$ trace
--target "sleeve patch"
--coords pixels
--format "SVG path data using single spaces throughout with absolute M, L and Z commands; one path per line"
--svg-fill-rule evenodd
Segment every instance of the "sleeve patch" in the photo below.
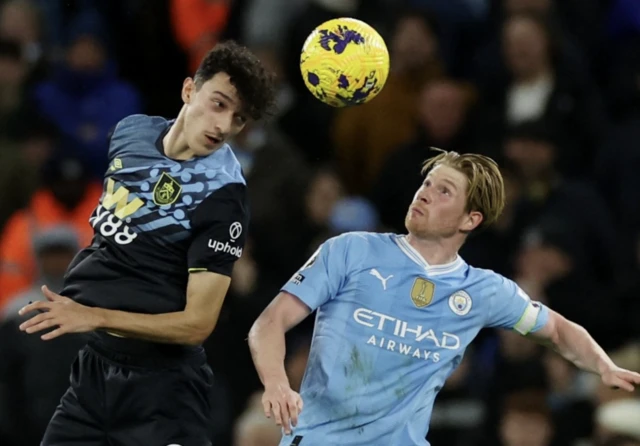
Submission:
M 522 316 L 519 320 L 514 326 L 514 330 L 522 335 L 527 335 L 535 327 L 539 315 L 541 310 L 541 306 L 534 302 L 530 302 L 527 306 Z

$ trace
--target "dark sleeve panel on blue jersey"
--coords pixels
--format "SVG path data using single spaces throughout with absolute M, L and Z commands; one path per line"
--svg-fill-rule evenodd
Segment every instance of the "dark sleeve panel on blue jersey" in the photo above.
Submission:
M 195 210 L 191 222 L 193 236 L 188 253 L 188 264 L 189 272 L 208 271 L 230 276 L 235 261 L 239 259 L 242 254 L 244 247 L 249 217 L 246 185 L 239 183 L 230 183 L 217 190 L 207 197 Z

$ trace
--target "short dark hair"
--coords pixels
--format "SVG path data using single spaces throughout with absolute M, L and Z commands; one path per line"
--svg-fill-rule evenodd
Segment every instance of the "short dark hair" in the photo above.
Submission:
M 201 88 L 202 84 L 214 77 L 218 73 L 225 73 L 229 75 L 231 83 L 236 87 L 245 113 L 252 119 L 258 120 L 273 113 L 275 106 L 275 96 L 274 75 L 266 70 L 258 57 L 245 47 L 233 41 L 226 41 L 215 46 L 203 59 L 195 74 L 194 79 L 197 88 Z

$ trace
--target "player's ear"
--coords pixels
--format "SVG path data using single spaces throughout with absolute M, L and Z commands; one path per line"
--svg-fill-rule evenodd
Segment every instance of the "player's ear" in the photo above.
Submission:
M 188 77 L 183 81 L 182 95 L 182 99 L 185 104 L 189 104 L 193 98 L 196 91 L 196 87 L 195 83 L 193 79 Z
M 471 211 L 464 216 L 463 222 L 459 230 L 466 233 L 470 232 L 476 228 L 481 224 L 483 220 L 483 216 L 481 212 L 475 211 Z

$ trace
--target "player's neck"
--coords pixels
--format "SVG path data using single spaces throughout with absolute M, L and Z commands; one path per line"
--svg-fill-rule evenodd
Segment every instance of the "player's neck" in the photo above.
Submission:
M 408 234 L 406 238 L 407 242 L 424 258 L 428 264 L 433 266 L 438 265 L 444 265 L 452 262 L 456 260 L 460 246 L 451 238 L 447 239 L 437 238 L 439 239 L 419 238 L 412 234 Z
M 176 120 L 162 140 L 163 147 L 165 156 L 177 160 L 188 160 L 194 157 L 194 155 L 190 150 L 184 135 L 184 107 L 176 119 Z

